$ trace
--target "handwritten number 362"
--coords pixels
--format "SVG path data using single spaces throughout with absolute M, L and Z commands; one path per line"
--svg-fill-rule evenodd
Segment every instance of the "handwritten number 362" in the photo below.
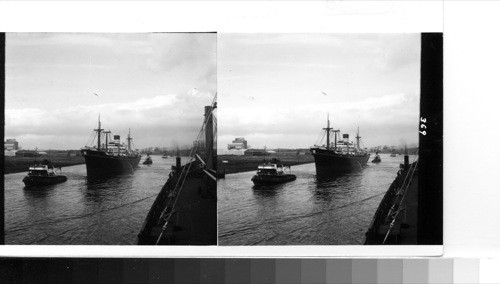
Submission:
M 426 118 L 422 118 L 421 116 L 420 121 L 421 122 L 423 123 L 420 126 L 421 129 L 425 129 L 428 127 L 424 124 L 426 123 Z M 419 133 L 425 136 L 427 134 L 425 130 L 421 130 L 423 131 L 419 131 Z

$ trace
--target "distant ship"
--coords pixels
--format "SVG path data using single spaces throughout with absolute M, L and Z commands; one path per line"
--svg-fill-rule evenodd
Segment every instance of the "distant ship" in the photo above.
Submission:
M 150 154 L 148 154 L 144 162 L 142 163 L 146 165 L 151 165 L 153 163 L 152 160 L 152 158 L 148 155 Z
M 286 173 L 283 165 L 279 159 L 273 158 L 270 162 L 264 163 L 259 165 L 256 175 L 253 176 L 251 180 L 256 185 L 271 185 L 283 183 L 295 180 L 296 176 L 290 173 Z
M 125 148 L 125 144 L 120 142 L 120 135 L 113 135 L 114 140 L 110 142 L 111 131 L 105 131 L 101 127 L 101 123 L 99 118 L 98 123 L 98 128 L 94 130 L 97 137 L 97 145 L 92 147 L 87 146 L 81 149 L 82 156 L 85 158 L 87 173 L 87 175 L 96 177 L 108 175 L 119 174 L 132 171 L 138 166 L 141 156 L 137 151 L 132 150 L 131 145 L 130 129 L 127 139 L 127 145 Z M 101 137 L 104 133 L 105 142 L 103 145 Z
M 56 172 L 56 168 L 53 165 L 49 160 L 44 159 L 41 163 L 36 163 L 32 166 L 29 167 L 28 175 L 22 179 L 26 187 L 38 186 L 42 186 L 55 184 L 67 181 L 67 177 L 61 174 Z
M 179 151 L 177 152 L 176 163 L 172 169 L 166 182 L 153 203 L 139 234 L 137 244 L 142 245 L 217 245 L 217 203 L 216 180 L 217 173 L 216 156 L 216 134 L 217 127 L 214 110 L 216 109 L 216 96 L 211 106 L 205 106 L 205 117 L 201 129 L 193 146 L 188 162 L 182 166 Z
M 392 149 L 392 151 L 390 155 L 390 157 L 396 157 L 397 155 L 395 149 Z
M 380 154 L 379 156 L 378 152 L 376 152 L 376 156 L 375 157 L 372 161 L 372 163 L 380 163 L 381 161 Z
M 326 145 L 320 146 L 316 145 L 310 149 L 315 161 L 316 173 L 320 175 L 327 175 L 344 173 L 360 169 L 365 166 L 370 156 L 370 154 L 365 150 L 360 148 L 360 142 L 359 129 L 356 137 L 357 141 L 356 146 L 349 142 L 349 134 L 343 134 L 343 140 L 337 141 L 337 133 L 341 130 L 334 130 L 330 126 L 330 122 L 327 118 L 327 127 L 322 129 L 324 129 L 326 133 Z M 330 132 L 334 132 L 334 143 L 331 145 L 330 138 Z

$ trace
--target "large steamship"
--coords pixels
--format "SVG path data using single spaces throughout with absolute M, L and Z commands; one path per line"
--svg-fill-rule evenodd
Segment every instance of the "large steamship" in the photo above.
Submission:
M 370 156 L 370 154 L 360 147 L 360 143 L 359 128 L 356 138 L 356 146 L 349 142 L 349 134 L 343 134 L 343 140 L 337 140 L 337 133 L 341 131 L 331 128 L 329 119 L 327 119 L 327 127 L 322 129 L 326 131 L 326 145 L 320 146 L 316 145 L 310 148 L 311 153 L 314 157 L 315 161 L 316 173 L 319 175 L 328 175 L 344 173 L 356 170 L 360 170 L 363 166 L 365 166 Z M 333 132 L 334 136 L 334 143 L 330 143 L 330 132 Z
M 91 146 L 86 146 L 81 149 L 82 156 L 85 158 L 87 173 L 88 176 L 101 176 L 113 174 L 118 174 L 128 172 L 134 170 L 138 166 L 141 156 L 138 152 L 132 149 L 131 144 L 130 129 L 127 139 L 127 145 L 120 142 L 120 135 L 113 135 L 113 140 L 111 140 L 111 131 L 105 131 L 101 127 L 101 123 L 99 118 L 98 124 L 98 128 L 94 130 L 97 137 L 97 145 Z M 102 138 L 104 138 L 104 143 L 102 143 Z

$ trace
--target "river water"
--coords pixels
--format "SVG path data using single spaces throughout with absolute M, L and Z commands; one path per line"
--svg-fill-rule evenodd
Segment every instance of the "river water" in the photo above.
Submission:
M 134 172 L 99 181 L 87 181 L 85 164 L 62 168 L 63 174 L 69 178 L 66 182 L 34 190 L 25 188 L 22 179 L 27 173 L 5 174 L 5 244 L 39 244 L 54 245 L 58 244 L 73 245 L 129 245 L 136 244 L 138 234 L 154 200 L 166 181 L 171 168 L 175 163 L 175 157 L 164 159 L 156 155 L 152 155 L 153 164 L 149 166 L 141 164 L 146 157 L 141 158 L 140 166 Z M 183 157 L 182 164 L 188 159 Z
M 316 176 L 314 163 L 294 166 L 291 172 L 298 176 L 295 181 L 271 187 L 254 187 L 251 178 L 256 171 L 226 175 L 226 178 L 218 181 L 218 219 L 219 245 L 362 245 L 365 233 L 382 198 L 397 174 L 399 164 L 403 163 L 403 156 L 392 157 L 388 154 L 381 154 L 382 163 L 377 164 L 371 163 L 373 155 L 365 168 L 360 172 L 347 174 L 334 178 L 320 178 Z M 411 163 L 416 157 L 410 156 Z

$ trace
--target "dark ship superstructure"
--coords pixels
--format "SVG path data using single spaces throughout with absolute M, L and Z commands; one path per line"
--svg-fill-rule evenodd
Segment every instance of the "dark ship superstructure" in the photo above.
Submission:
M 111 131 L 106 131 L 101 128 L 101 122 L 99 118 L 98 123 L 98 128 L 94 129 L 95 133 L 94 139 L 97 138 L 97 144 L 93 146 L 87 146 L 81 149 L 82 156 L 85 158 L 87 173 L 88 176 L 97 177 L 124 173 L 132 171 L 138 166 L 141 156 L 138 151 L 132 149 L 132 139 L 130 136 L 130 129 L 127 138 L 127 144 L 120 142 L 120 135 L 113 135 L 113 140 L 111 140 Z

